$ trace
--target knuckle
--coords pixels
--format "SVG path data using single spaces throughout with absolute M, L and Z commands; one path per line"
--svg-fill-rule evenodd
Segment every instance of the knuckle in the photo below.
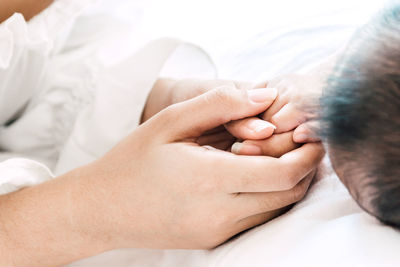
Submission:
M 287 104 L 291 102 L 292 101 L 295 94 L 296 93 L 293 93 L 289 86 L 285 86 L 284 88 L 286 89 L 282 90 L 281 95 L 280 93 L 281 102 L 286 105 Z
M 164 109 L 160 112 L 160 117 L 162 117 L 164 119 L 169 120 L 167 119 L 172 119 L 176 118 L 176 114 L 178 114 L 179 104 L 176 104 L 169 106 Z
M 232 101 L 233 97 L 232 96 L 232 88 L 228 86 L 222 86 L 215 89 L 214 89 L 213 93 L 215 98 L 217 98 L 219 101 L 223 103 Z
M 235 89 L 242 90 L 249 90 L 254 88 L 255 86 L 256 85 L 248 82 L 236 81 L 232 81 L 232 83 L 235 88 Z
M 277 114 L 275 114 L 270 118 L 270 122 L 275 125 L 275 126 L 279 128 L 279 125 L 277 124 L 280 124 L 281 120 L 279 120 L 279 116 L 278 118 Z
M 222 86 L 214 90 L 214 97 L 216 97 L 218 102 L 223 106 L 227 107 L 228 108 L 235 108 L 242 103 L 241 99 L 246 99 L 247 97 L 247 92 L 244 90 L 238 90 L 231 86 Z
M 288 168 L 287 167 L 284 171 L 283 169 L 283 174 L 281 182 L 282 189 L 285 190 L 290 190 L 296 187 L 300 179 L 299 178 L 297 172 L 296 172 L 292 170 L 288 170 Z
M 290 86 L 287 81 L 283 80 L 279 82 L 276 87 L 277 87 L 280 97 L 286 97 L 288 96 L 287 91 L 289 90 Z

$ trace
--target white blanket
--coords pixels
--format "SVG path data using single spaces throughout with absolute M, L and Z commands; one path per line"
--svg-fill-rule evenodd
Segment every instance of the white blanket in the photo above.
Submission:
M 352 2 L 341 0 L 331 2 L 310 0 L 300 1 L 283 0 L 279 1 L 216 1 L 206 0 L 196 6 L 190 1 L 173 0 L 169 1 L 134 1 L 135 13 L 135 23 L 142 22 L 141 28 L 111 28 L 111 32 L 116 29 L 135 33 L 134 50 L 153 37 L 161 37 L 161 33 L 198 43 L 208 51 L 217 65 L 221 78 L 260 80 L 289 72 L 303 72 L 342 46 L 357 27 L 365 21 L 378 2 L 356 0 Z M 307 197 L 286 214 L 268 223 L 244 233 L 235 239 L 211 251 L 155 251 L 130 249 L 114 251 L 75 263 L 70 266 L 192 267 L 281 266 L 400 266 L 400 233 L 382 225 L 359 208 L 336 177 L 329 169 L 329 162 L 325 160 L 319 181 L 312 187 Z M 129 103 L 122 94 L 115 94 L 103 87 L 101 95 L 94 100 L 92 110 L 84 109 L 80 115 L 65 146 L 55 151 L 44 145 L 36 147 L 37 155 L 26 154 L 33 141 L 23 145 L 5 141 L 13 139 L 13 131 L 2 137 L 3 145 L 25 156 L 34 158 L 53 165 L 57 161 L 57 172 L 62 172 L 85 163 L 99 156 L 121 137 L 134 128 L 139 111 L 132 112 L 135 116 L 119 116 L 127 113 Z M 64 50 L 67 56 L 54 63 L 61 71 L 77 65 L 80 54 L 67 53 L 96 37 L 109 47 L 113 46 L 128 48 L 132 43 L 117 44 L 109 39 L 86 35 L 85 31 L 93 32 L 89 25 L 103 21 L 93 9 L 87 16 L 82 16 L 71 30 L 75 39 L 69 41 Z M 30 185 L 40 172 L 46 174 L 45 180 L 51 178 L 46 169 L 35 163 L 20 161 L 0 164 L 2 177 Z M 214 70 L 198 48 L 183 48 L 183 55 L 195 54 L 204 61 L 199 71 L 203 77 L 211 77 Z M 120 53 L 115 54 L 116 49 L 103 49 L 101 55 L 104 65 L 111 65 L 127 55 Z M 167 68 L 176 76 L 189 77 L 192 73 L 181 73 L 182 54 L 177 53 Z M 66 72 L 70 75 L 52 81 L 51 85 L 73 87 L 71 76 L 82 82 L 80 75 L 71 70 Z M 120 0 L 121 7 L 112 10 L 125 20 L 131 20 L 131 9 L 122 7 L 132 5 L 132 1 Z M 166 48 L 169 52 L 161 55 L 159 63 L 151 72 L 156 75 L 167 58 L 167 54 L 175 50 Z M 133 99 L 132 106 L 141 107 L 147 92 L 143 92 Z M 89 133 L 97 129 L 105 130 L 94 142 L 88 138 Z M 19 166 L 19 162 L 30 172 L 14 172 L 14 177 L 6 173 Z M 121 75 L 125 82 L 136 82 L 125 69 Z M 115 131 L 106 130 L 108 123 L 115 123 L 116 116 L 120 117 Z M 60 99 L 51 94 L 47 99 L 52 105 Z M 49 112 L 49 108 L 36 110 L 36 116 Z M 63 141 L 61 137 L 51 141 L 51 145 Z M 116 102 L 123 105 L 120 110 L 114 110 Z M 38 136 L 35 130 L 37 139 L 50 140 L 47 136 Z M 114 6 L 116 1 L 109 1 L 104 7 Z M 126 85 L 117 88 L 123 91 Z M 108 95 L 113 100 L 107 103 Z M 53 158 L 49 158 L 50 153 L 55 153 Z M 14 133 L 22 133 L 17 128 Z M 57 159 L 59 150 L 62 156 Z M 30 133 L 23 133 L 22 138 Z M 149 84 L 143 87 L 148 90 Z
M 333 267 L 337 266 L 354 267 L 394 267 L 399 265 L 400 233 L 389 227 L 381 225 L 377 220 L 360 209 L 332 171 L 327 157 L 320 168 L 317 181 L 313 186 L 305 199 L 286 214 L 268 223 L 244 233 L 235 239 L 211 251 L 154 251 L 134 250 L 114 251 L 70 265 L 76 267 L 92 266 L 101 267 L 111 266 L 180 267 L 242 267 L 246 266 L 259 267 L 271 266 L 276 267 L 289 267 L 296 266 L 301 267 L 320 266 Z
M 151 14 L 145 13 L 144 17 L 148 16 L 144 28 L 159 31 L 171 32 L 181 37 L 201 44 L 212 56 L 217 65 L 220 77 L 247 80 L 261 80 L 281 74 L 295 72 L 299 73 L 304 72 L 343 46 L 357 27 L 366 22 L 379 3 L 360 1 L 337 1 L 333 2 L 319 1 L 280 1 L 280 3 L 260 1 L 206 1 L 200 6 L 191 7 L 189 3 L 178 1 L 186 10 L 195 9 L 198 13 L 190 12 L 191 20 L 181 24 L 173 23 L 185 17 L 167 7 L 174 3 L 153 1 L 153 7 L 162 6 Z M 235 239 L 211 251 L 162 251 L 130 250 L 109 252 L 97 257 L 83 261 L 72 266 L 111 266 L 115 259 L 119 259 L 117 266 L 181 267 L 298 266 L 383 266 L 392 267 L 400 265 L 400 233 L 388 227 L 381 225 L 378 221 L 361 210 L 353 200 L 330 168 L 329 160 L 325 159 L 319 174 L 319 180 L 314 184 L 306 198 L 286 214 L 266 224 L 249 231 Z M 208 30 L 198 31 L 191 31 L 197 27 L 196 18 L 201 17 L 208 8 L 216 8 L 207 15 L 208 21 L 201 25 Z M 229 32 L 230 26 L 235 31 L 227 33 L 222 30 L 224 25 Z M 161 20 L 166 22 L 160 27 L 156 22 Z M 170 16 L 177 16 L 176 20 L 168 21 Z M 224 21 L 220 22 L 218 17 L 223 17 Z M 248 27 L 240 27 L 241 23 Z
M 153 10 L 143 14 L 145 22 L 142 26 L 152 32 L 161 31 L 177 35 L 182 38 L 201 44 L 212 56 L 217 65 L 220 77 L 247 80 L 261 80 L 285 73 L 295 72 L 302 73 L 342 47 L 357 27 L 366 22 L 379 3 L 370 1 L 331 1 L 273 1 L 203 1 L 203 5 L 195 6 L 181 1 L 153 2 Z M 400 233 L 381 224 L 360 209 L 334 174 L 330 171 L 328 159 L 326 159 L 318 182 L 314 185 L 305 199 L 286 214 L 268 223 L 250 231 L 212 251 L 121 251 L 108 253 L 72 266 L 111 266 L 114 258 L 120 258 L 118 266 L 168 267 L 173 266 L 186 267 L 301 266 L 383 266 L 392 267 L 400 265 Z M 185 16 L 169 8 L 174 3 L 178 3 L 189 13 Z M 200 24 L 205 28 L 201 31 L 192 31 L 199 27 L 198 20 L 208 11 L 207 21 Z M 187 17 L 192 18 L 181 24 L 175 23 Z M 159 21 L 166 22 L 160 26 Z M 167 20 L 175 16 L 175 20 Z

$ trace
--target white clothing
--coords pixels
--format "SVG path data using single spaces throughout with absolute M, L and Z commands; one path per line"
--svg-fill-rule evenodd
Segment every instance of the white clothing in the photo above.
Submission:
M 104 60 L 104 54 L 114 52 L 113 39 L 124 42 L 125 31 L 118 32 L 128 26 L 107 14 L 89 15 L 84 19 L 77 16 L 97 0 L 58 0 L 27 24 L 21 14 L 16 14 L 0 25 L 0 46 L 5 48 L 0 50 L 0 152 L 0 160 L 21 156 L 42 162 L 58 174 L 94 160 L 102 155 L 138 125 L 147 96 L 157 78 L 163 74 L 178 78 L 215 78 L 215 69 L 207 55 L 199 48 L 174 39 L 162 39 L 153 41 L 146 45 L 144 40 L 139 40 L 130 48 L 115 53 L 117 59 Z M 100 22 L 109 25 L 93 33 L 91 26 Z M 83 29 L 91 30 L 86 33 Z
M 25 187 L 32 186 L 49 180 L 53 178 L 53 176 L 51 172 L 46 166 L 35 161 L 19 158 L 15 158 L 13 159 L 7 160 L 0 163 L 0 195 L 7 194 L 7 193 L 16 191 Z
M 134 44 L 136 53 L 128 57 L 123 53 L 108 62 L 104 62 L 104 55 L 113 55 L 119 51 L 102 49 L 110 45 L 110 34 L 114 33 L 113 23 L 118 23 L 108 17 L 97 17 L 94 21 L 90 19 L 79 19 L 78 15 L 95 0 L 57 0 L 54 4 L 28 23 L 18 13 L 0 25 L 0 160 L 19 155 L 36 160 L 14 159 L 0 163 L 0 195 L 53 179 L 49 168 L 59 174 L 98 158 L 123 137 L 137 126 L 147 94 L 160 73 L 189 77 L 198 72 L 203 77 L 211 77 L 216 73 L 207 57 L 197 47 L 182 45 L 179 41 L 166 39 L 143 46 L 141 40 Z M 75 263 L 70 266 L 166 267 L 281 266 L 398 266 L 400 261 L 398 254 L 400 242 L 400 234 L 388 227 L 383 226 L 357 206 L 334 174 L 327 172 L 324 178 L 314 185 L 305 200 L 285 215 L 246 233 L 214 250 L 208 251 L 158 251 L 129 249 L 108 252 L 98 256 Z M 232 77 L 248 77 L 255 74 L 249 64 L 260 62 L 259 75 L 265 63 L 258 53 L 248 53 L 245 57 L 237 57 L 225 64 L 238 70 Z M 268 41 L 259 39 L 258 44 L 262 44 L 261 54 L 271 53 L 270 66 L 283 59 L 291 66 L 290 49 L 284 59 L 271 48 L 281 48 L 281 43 L 276 41 L 274 35 L 268 35 Z M 96 33 L 85 31 L 88 23 L 103 22 L 102 26 L 111 25 L 107 32 L 101 27 Z M 278 64 L 274 73 L 283 71 L 283 67 Z M 296 40 L 301 40 L 303 36 L 296 35 Z M 248 61 L 248 54 L 255 60 Z M 282 45 L 288 41 L 281 39 Z M 196 62 L 195 67 L 189 62 Z

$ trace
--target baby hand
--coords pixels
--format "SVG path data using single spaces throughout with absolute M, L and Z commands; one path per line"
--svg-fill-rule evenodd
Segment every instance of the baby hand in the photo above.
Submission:
M 275 133 L 284 133 L 290 131 L 294 131 L 293 136 L 293 140 L 298 143 L 314 142 L 320 141 L 318 137 L 314 132 L 314 130 L 317 126 L 317 122 L 314 120 L 318 114 L 318 103 L 324 82 L 319 77 L 308 75 L 287 75 L 272 80 L 266 83 L 267 88 L 274 87 L 278 89 L 278 95 L 276 99 L 269 109 L 262 115 L 263 119 L 272 123 L 277 127 Z
M 274 102 L 261 116 L 261 118 L 272 123 L 276 128 L 273 136 L 262 140 L 254 140 L 258 138 L 242 138 L 247 140 L 241 143 L 237 142 L 232 146 L 231 151 L 236 154 L 245 155 L 265 155 L 275 157 L 280 157 L 286 153 L 299 147 L 301 143 L 321 141 L 314 131 L 318 126 L 316 120 L 312 119 L 316 117 L 319 96 L 323 85 L 320 79 L 315 76 L 307 75 L 286 75 L 257 86 L 259 87 L 276 88 L 278 94 Z M 230 123 L 240 125 L 242 121 Z M 240 127 L 237 131 L 241 130 Z
M 277 90 L 270 88 L 262 88 L 259 90 L 251 90 L 257 88 L 251 83 L 222 80 L 197 80 L 191 79 L 183 80 L 162 79 L 158 80 L 149 96 L 142 118 L 142 122 L 146 121 L 160 111 L 169 106 L 195 97 L 216 88 L 222 89 L 227 91 L 240 90 L 249 90 L 249 93 L 258 95 L 260 99 L 267 97 L 271 105 L 277 96 Z M 252 117 L 230 122 L 225 125 L 209 131 L 203 134 L 196 142 L 203 146 L 211 146 L 218 149 L 225 150 L 229 150 L 236 139 L 264 139 L 270 137 L 273 133 L 275 129 L 274 125 L 257 117 Z M 196 119 L 196 114 L 192 114 L 195 121 Z M 247 95 L 243 94 L 244 98 Z

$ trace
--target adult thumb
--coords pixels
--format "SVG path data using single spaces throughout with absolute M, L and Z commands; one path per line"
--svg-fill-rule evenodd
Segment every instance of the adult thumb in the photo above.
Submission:
M 274 101 L 277 96 L 277 90 L 274 88 L 264 88 L 248 90 L 238 90 L 228 86 L 224 86 L 214 89 L 194 98 L 171 106 L 159 113 L 155 121 L 159 125 L 163 128 L 159 132 L 164 132 L 166 137 L 170 141 L 181 140 L 187 138 L 197 137 L 206 131 L 227 123 L 231 121 L 257 115 L 265 111 Z

